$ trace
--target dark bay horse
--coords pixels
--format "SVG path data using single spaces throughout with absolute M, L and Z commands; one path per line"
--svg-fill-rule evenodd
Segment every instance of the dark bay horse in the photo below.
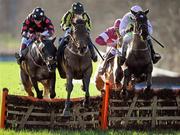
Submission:
M 70 111 L 69 112 L 70 106 L 70 96 L 73 89 L 73 82 L 72 84 L 73 79 L 82 79 L 82 81 L 83 85 L 82 90 L 85 91 L 85 99 L 83 105 L 86 106 L 88 105 L 89 101 L 89 96 L 90 96 L 89 92 L 89 88 L 90 78 L 92 74 L 92 64 L 90 51 L 88 47 L 89 34 L 85 26 L 85 22 L 83 20 L 79 19 L 73 24 L 71 33 L 69 36 L 69 43 L 68 43 L 66 48 L 65 48 L 63 56 L 60 55 L 59 48 L 58 49 L 57 59 L 58 63 L 58 70 L 60 74 L 61 78 L 66 78 L 67 82 L 66 84 L 67 96 L 67 100 L 65 104 L 65 109 L 64 107 L 63 115 L 69 115 Z
M 55 89 L 55 83 L 56 77 L 55 73 L 56 65 L 56 54 L 57 50 L 55 46 L 54 45 L 55 38 L 51 40 L 47 39 L 41 39 L 41 41 L 37 42 L 35 42 L 31 45 L 28 46 L 28 50 L 29 50 L 25 57 L 25 60 L 21 63 L 20 68 L 20 74 L 22 83 L 25 89 L 29 96 L 34 96 L 34 92 L 33 94 L 32 89 L 33 86 L 37 94 L 37 98 L 43 98 L 42 94 L 43 92 L 44 91 L 40 91 L 38 86 L 38 82 L 40 82 L 43 84 L 45 92 L 45 96 L 47 97 L 49 92 L 50 92 L 50 98 L 54 98 L 56 96 Z
M 152 84 L 152 75 L 153 65 L 151 59 L 151 55 L 150 50 L 148 47 L 147 41 L 146 40 L 149 33 L 148 34 L 148 29 L 147 16 L 146 16 L 149 11 L 150 10 L 145 10 L 147 11 L 140 11 L 136 13 L 137 12 L 131 11 L 131 12 L 135 17 L 134 21 L 135 21 L 133 36 L 132 47 L 130 51 L 126 61 L 125 60 L 125 65 L 128 67 L 124 70 L 124 74 L 123 89 L 122 94 L 125 95 L 127 94 L 127 85 L 128 85 L 130 81 L 133 82 L 132 80 L 135 80 L 134 84 L 135 83 L 143 81 L 146 81 L 147 86 L 145 90 L 147 93 L 150 89 Z

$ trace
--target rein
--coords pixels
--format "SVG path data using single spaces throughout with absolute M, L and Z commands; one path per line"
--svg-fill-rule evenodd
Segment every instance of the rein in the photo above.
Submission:
M 79 53 L 75 52 L 68 46 L 66 48 L 72 53 L 76 55 L 83 56 L 85 56 L 87 53 L 89 49 L 88 48 L 87 46 L 85 52 L 83 55 Z M 77 48 L 79 46 L 79 42 L 78 44 L 77 42 L 70 33 L 69 35 L 68 33 L 68 35 L 71 39 L 73 41 L 73 45 L 74 43 Z
M 30 52 L 31 59 L 35 65 L 39 67 L 43 67 L 44 65 L 45 64 L 42 65 L 38 64 L 34 58 L 31 51 Z M 37 44 L 35 42 L 38 52 L 39 50 L 39 53 L 41 57 L 42 58 L 43 58 L 41 53 L 38 47 L 37 48 Z M 43 61 L 44 61 L 44 60 L 43 59 Z

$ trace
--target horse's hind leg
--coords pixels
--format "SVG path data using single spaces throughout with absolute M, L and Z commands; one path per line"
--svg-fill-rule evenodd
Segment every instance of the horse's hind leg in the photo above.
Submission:
M 20 74 L 22 83 L 26 92 L 28 93 L 28 96 L 30 96 L 34 97 L 34 93 L 32 91 L 32 85 L 28 75 L 21 69 Z

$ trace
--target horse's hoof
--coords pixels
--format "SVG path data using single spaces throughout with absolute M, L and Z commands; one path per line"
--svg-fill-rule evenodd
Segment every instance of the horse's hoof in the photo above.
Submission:
M 86 108 L 90 107 L 89 106 L 89 101 L 90 103 L 89 99 L 90 98 L 86 99 L 85 99 L 83 103 L 83 107 Z
M 150 100 L 153 96 L 153 91 L 151 89 L 147 88 L 144 90 L 144 98 L 148 100 L 149 98 Z
M 37 97 L 38 99 L 42 99 L 43 97 L 43 91 L 42 90 L 37 93 Z
M 67 117 L 69 117 L 71 113 L 70 112 L 68 108 L 64 108 L 62 115 L 62 116 Z
M 50 98 L 52 99 L 56 97 L 56 93 L 54 91 L 51 95 L 50 93 Z
M 127 90 L 122 90 L 120 94 L 121 98 L 126 99 L 128 97 L 128 93 Z

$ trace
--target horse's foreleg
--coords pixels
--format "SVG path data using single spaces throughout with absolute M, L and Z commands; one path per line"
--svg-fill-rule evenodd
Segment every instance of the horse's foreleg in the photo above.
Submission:
M 65 103 L 65 107 L 63 111 L 63 115 L 65 116 L 69 116 L 70 115 L 70 111 L 69 111 L 71 103 L 70 98 L 72 90 L 73 90 L 72 77 L 67 76 L 66 90 L 67 92 L 67 99 Z
M 128 69 L 125 69 L 124 72 L 124 76 L 123 85 L 122 94 L 123 96 L 127 96 L 127 87 L 129 82 L 131 78 L 131 75 Z
M 37 98 L 42 99 L 43 97 L 42 93 L 44 92 L 42 91 L 40 91 L 38 85 L 38 84 L 35 78 L 31 78 L 31 81 L 34 88 L 37 94 Z
M 52 78 L 50 80 L 50 89 L 49 87 L 50 91 L 50 98 L 52 99 L 56 96 L 55 89 L 56 75 L 57 74 L 53 73 Z
M 146 89 L 149 90 L 151 89 L 152 83 L 152 77 L 151 73 L 148 73 L 147 76 L 147 85 Z
M 85 92 L 85 99 L 83 103 L 84 108 L 85 107 L 89 105 L 89 98 L 90 94 L 89 93 L 89 89 L 90 77 L 84 77 L 82 81 L 83 81 L 83 88 Z

